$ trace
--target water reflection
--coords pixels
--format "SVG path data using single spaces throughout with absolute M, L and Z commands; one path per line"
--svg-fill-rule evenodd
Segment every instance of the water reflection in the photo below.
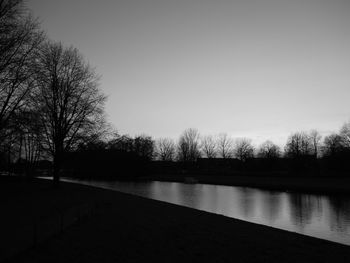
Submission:
M 350 224 L 350 207 L 349 203 L 347 199 L 343 197 L 329 197 L 328 200 L 329 206 L 331 210 L 329 214 L 329 218 L 330 224 L 331 229 L 335 231 L 345 233 L 349 232 Z
M 227 216 L 291 231 L 330 240 L 341 243 L 350 245 L 350 196 L 339 197 L 319 195 L 312 195 L 261 190 L 252 188 L 197 184 L 189 184 L 162 182 L 138 183 L 78 181 L 80 183 L 111 189 L 177 204 Z
M 258 199 L 256 197 L 256 190 L 251 188 L 241 188 L 239 192 L 238 193 L 238 200 L 237 200 L 239 203 L 240 209 L 244 219 L 249 218 L 254 218 L 255 212 L 255 205 Z
M 283 197 L 283 194 L 277 192 L 273 192 L 269 191 L 265 194 L 261 193 L 261 197 L 262 211 L 264 211 L 264 217 L 271 225 L 277 220 L 280 215 L 280 212 L 282 212 L 281 205 Z
M 313 211 L 315 207 L 315 203 L 319 197 L 316 196 L 304 195 L 296 193 L 296 194 L 289 195 L 290 203 L 290 209 L 291 217 L 295 225 L 299 226 L 303 229 L 305 225 L 310 224 L 312 217 Z

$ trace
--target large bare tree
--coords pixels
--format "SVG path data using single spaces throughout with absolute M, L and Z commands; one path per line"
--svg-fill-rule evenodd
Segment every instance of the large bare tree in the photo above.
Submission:
M 34 62 L 36 52 L 39 46 L 42 42 L 44 38 L 44 34 L 39 29 L 38 23 L 26 12 L 21 0 L 1 0 L 0 3 L 0 135 L 2 139 L 12 131 L 9 127 L 11 123 L 10 119 L 14 116 L 15 112 L 25 105 L 30 91 L 31 91 L 33 82 L 31 68 Z
M 68 151 L 82 138 L 86 136 L 89 132 L 94 132 L 96 126 L 103 118 L 103 108 L 106 97 L 100 91 L 98 85 L 98 77 L 92 68 L 87 64 L 82 56 L 77 49 L 64 47 L 61 43 L 48 42 L 43 45 L 37 55 L 36 63 L 34 69 L 35 77 L 36 91 L 33 96 L 33 100 L 35 107 L 41 111 L 40 118 L 44 131 L 46 145 L 53 159 L 53 170 L 54 184 L 57 185 L 59 181 L 59 171 L 61 167 L 64 155 Z

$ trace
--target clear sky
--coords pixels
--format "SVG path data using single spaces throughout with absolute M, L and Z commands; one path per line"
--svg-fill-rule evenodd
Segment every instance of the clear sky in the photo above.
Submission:
M 163 0 L 27 0 L 27 5 L 41 21 L 50 38 L 77 47 L 101 76 L 101 88 L 108 97 L 106 108 L 109 120 L 119 132 L 134 135 L 143 133 L 156 137 L 177 137 L 185 128 L 196 127 L 203 134 L 215 134 L 225 132 L 234 137 L 251 137 L 256 144 L 268 138 L 282 145 L 290 133 L 314 128 L 325 134 L 339 129 L 342 124 L 350 118 L 350 0 Z

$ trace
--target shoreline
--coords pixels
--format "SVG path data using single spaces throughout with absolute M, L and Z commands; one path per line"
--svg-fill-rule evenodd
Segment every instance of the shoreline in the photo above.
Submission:
M 98 203 L 99 207 L 96 211 L 84 220 L 67 228 L 61 233 L 54 235 L 34 248 L 29 248 L 12 258 L 12 262 L 102 262 L 111 262 L 115 261 L 126 262 L 143 262 L 147 261 L 160 262 L 197 262 L 208 260 L 219 262 L 259 262 L 263 261 L 272 262 L 350 262 L 350 247 L 333 242 L 243 221 L 215 214 L 132 195 L 109 190 L 69 183 L 62 183 L 60 189 L 56 191 L 56 207 L 58 204 L 69 206 L 73 203 Z M 37 199 L 47 195 L 47 190 L 51 189 L 50 182 L 41 182 L 35 181 L 23 184 L 27 187 L 39 184 L 42 193 L 35 192 Z M 43 202 L 30 209 L 44 210 L 53 204 L 49 199 L 49 203 Z M 24 194 L 23 199 L 29 200 L 33 195 Z M 71 202 L 62 204 L 63 196 Z M 9 184 L 6 188 L 10 190 Z

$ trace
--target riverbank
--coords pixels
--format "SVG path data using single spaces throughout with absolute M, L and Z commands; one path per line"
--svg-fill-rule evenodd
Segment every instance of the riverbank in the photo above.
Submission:
M 5 225 L 8 231 L 21 227 L 24 231 L 32 228 L 24 226 L 29 225 L 34 216 L 44 225 L 46 218 L 54 217 L 58 210 L 64 215 L 78 207 L 88 206 L 93 208 L 80 220 L 73 224 L 69 225 L 46 239 L 39 239 L 35 247 L 28 248 L 13 257 L 11 262 L 204 262 L 327 262 L 350 262 L 350 247 L 322 240 L 229 218 L 175 205 L 112 191 L 74 184 L 62 183 L 60 189 L 52 189 L 49 181 L 40 180 L 26 181 L 20 181 L 16 179 L 4 180 L 0 177 L 0 203 L 3 209 L 3 215 L 1 219 L 1 228 Z M 20 233 L 21 238 L 31 234 L 27 231 Z M 51 220 L 51 226 L 62 223 Z M 4 239 L 3 234 L 0 238 Z
M 141 179 L 145 180 L 158 181 L 181 182 L 199 183 L 220 185 L 237 186 L 259 188 L 268 190 L 287 191 L 324 194 L 343 194 L 350 195 L 350 176 L 336 176 L 332 177 L 318 176 L 281 176 L 277 175 L 271 176 L 265 174 L 263 175 L 220 175 L 216 176 L 212 175 L 193 175 L 170 174 L 166 175 L 152 175 Z

